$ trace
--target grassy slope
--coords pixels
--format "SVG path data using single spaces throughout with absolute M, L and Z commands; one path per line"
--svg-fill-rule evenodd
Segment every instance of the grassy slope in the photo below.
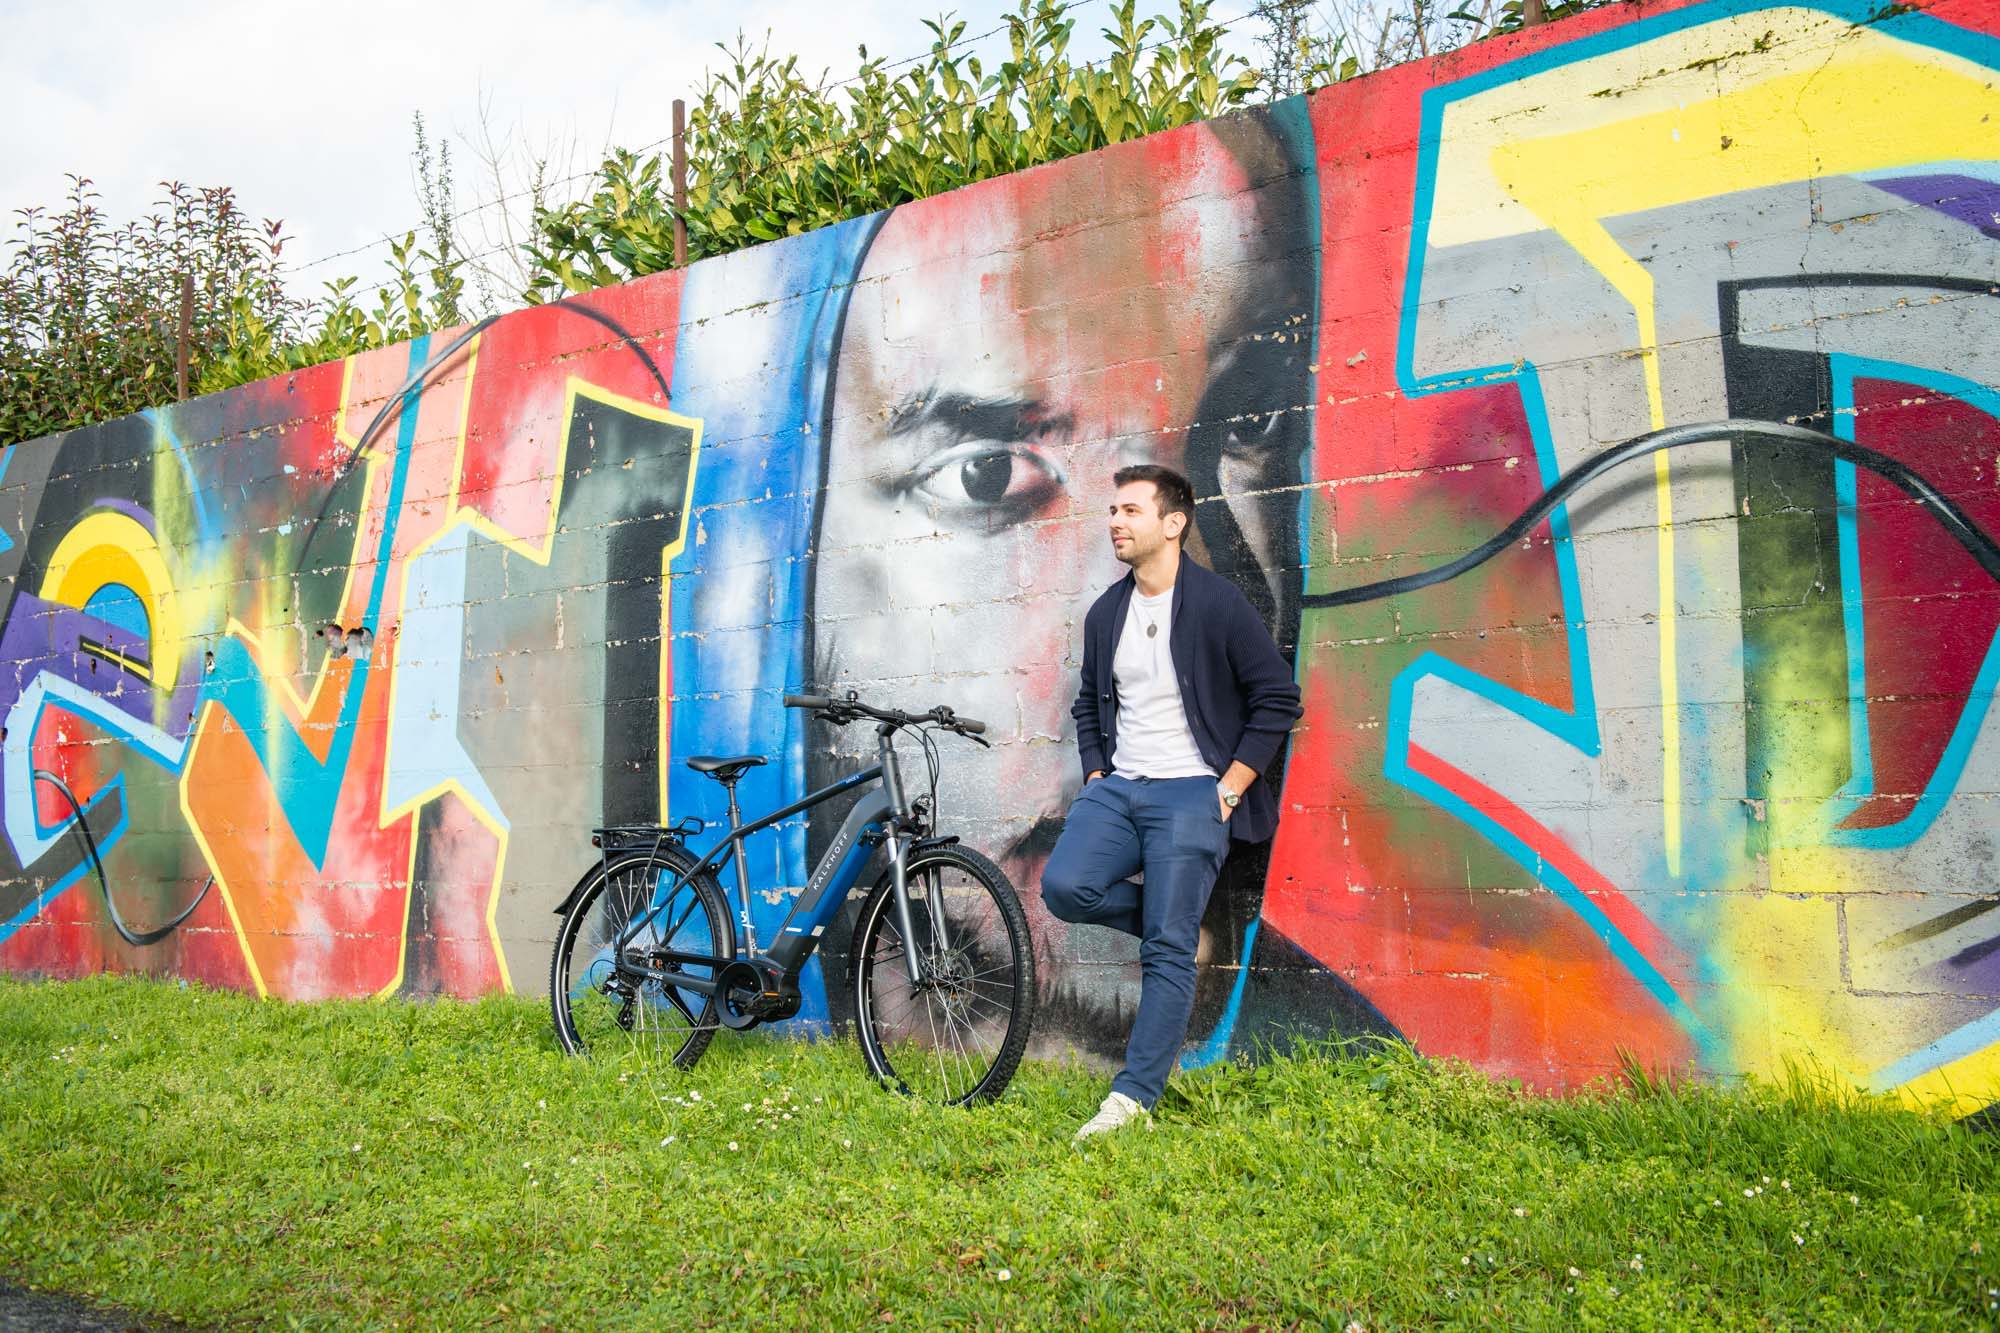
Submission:
M 1130 1131 L 1081 1154 L 1066 1139 L 1103 1090 L 1097 1078 L 1030 1067 L 998 1107 L 956 1113 L 910 1103 L 867 1084 L 852 1045 L 722 1036 L 692 1076 L 573 1061 L 554 1052 L 543 1008 L 531 1002 L 289 1005 L 129 979 L 0 985 L 0 1274 L 197 1322 L 296 1319 L 344 1327 L 406 1323 L 656 1327 L 663 1318 L 842 1328 L 892 1315 L 897 1323 L 1397 1326 L 1411 1323 L 1950 1326 L 1994 1320 L 2000 1278 L 2000 1141 L 1879 1105 L 1837 1107 L 1800 1089 L 1653 1091 L 1558 1101 L 1519 1097 L 1471 1072 L 1389 1053 L 1351 1060 L 1295 1059 L 1179 1079 L 1152 1133 Z

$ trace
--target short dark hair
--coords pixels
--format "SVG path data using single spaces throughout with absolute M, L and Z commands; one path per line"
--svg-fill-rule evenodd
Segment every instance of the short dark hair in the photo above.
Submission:
M 1115 488 L 1142 481 L 1154 484 L 1161 519 L 1176 512 L 1185 515 L 1189 524 L 1193 522 L 1194 491 L 1186 477 L 1172 468 L 1155 464 L 1136 464 L 1117 469 L 1113 478 Z M 1185 527 L 1181 535 L 1185 539 Z

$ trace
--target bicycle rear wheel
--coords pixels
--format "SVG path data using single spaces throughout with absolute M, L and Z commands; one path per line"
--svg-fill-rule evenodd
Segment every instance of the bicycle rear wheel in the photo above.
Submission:
M 577 895 L 559 928 L 551 964 L 550 993 L 556 1036 L 569 1054 L 618 1055 L 691 1069 L 712 1039 L 719 1024 L 714 998 L 638 976 L 613 964 L 614 944 L 634 920 L 656 909 L 628 946 L 628 957 L 660 948 L 724 958 L 733 956 L 733 926 L 720 890 L 708 875 L 682 878 L 694 859 L 670 846 L 621 858 L 597 869 Z M 684 965 L 681 970 L 691 977 L 710 980 L 718 969 L 705 965 Z
M 951 845 L 914 854 L 906 870 L 915 941 L 905 941 L 897 921 L 892 880 L 886 875 L 864 902 L 849 957 L 858 1037 L 869 1073 L 900 1092 L 948 1105 L 996 1099 L 1013 1076 L 1028 1042 L 1036 1000 L 1033 954 L 1026 916 L 1012 887 L 997 866 L 971 849 Z M 926 985 L 913 987 L 905 960 L 912 947 L 925 966 Z

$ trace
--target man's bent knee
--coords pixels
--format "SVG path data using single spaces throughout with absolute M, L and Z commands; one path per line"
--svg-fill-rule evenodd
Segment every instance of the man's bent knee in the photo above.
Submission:
M 1061 857 L 1051 857 L 1042 874 L 1042 902 L 1056 919 L 1077 925 L 1095 920 L 1094 913 L 1104 906 L 1104 896 L 1111 891 L 1115 881 L 1081 874 L 1067 865 Z
M 1064 922 L 1079 923 L 1086 921 L 1089 912 L 1102 900 L 1105 887 L 1083 883 L 1079 876 L 1065 873 L 1053 866 L 1044 873 L 1042 881 L 1042 899 L 1051 914 Z

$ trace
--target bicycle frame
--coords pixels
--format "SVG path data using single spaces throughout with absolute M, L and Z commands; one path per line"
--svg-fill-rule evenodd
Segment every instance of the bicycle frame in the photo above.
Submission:
M 742 935 L 733 958 L 662 949 L 653 952 L 667 967 L 638 965 L 626 953 L 630 945 L 658 916 L 674 894 L 655 892 L 656 902 L 621 932 L 613 947 L 617 967 L 624 972 L 712 998 L 722 990 L 720 969 L 736 962 L 768 966 L 793 986 L 854 887 L 878 844 L 888 844 L 897 924 L 905 941 L 915 940 L 905 869 L 910 848 L 920 840 L 921 829 L 903 789 L 899 761 L 893 746 L 894 725 L 878 724 L 878 761 L 747 825 L 742 822 L 733 783 L 727 787 L 730 832 L 684 873 L 674 876 L 674 888 L 733 859 Z M 780 928 L 767 956 L 758 953 L 743 842 L 749 837 L 846 792 L 879 779 L 883 789 L 867 793 L 853 806 Z M 905 965 L 912 986 L 927 982 L 917 948 L 905 947 Z M 929 903 L 939 948 L 948 948 L 942 901 Z M 716 978 L 694 977 L 681 970 L 690 965 L 719 969 Z

